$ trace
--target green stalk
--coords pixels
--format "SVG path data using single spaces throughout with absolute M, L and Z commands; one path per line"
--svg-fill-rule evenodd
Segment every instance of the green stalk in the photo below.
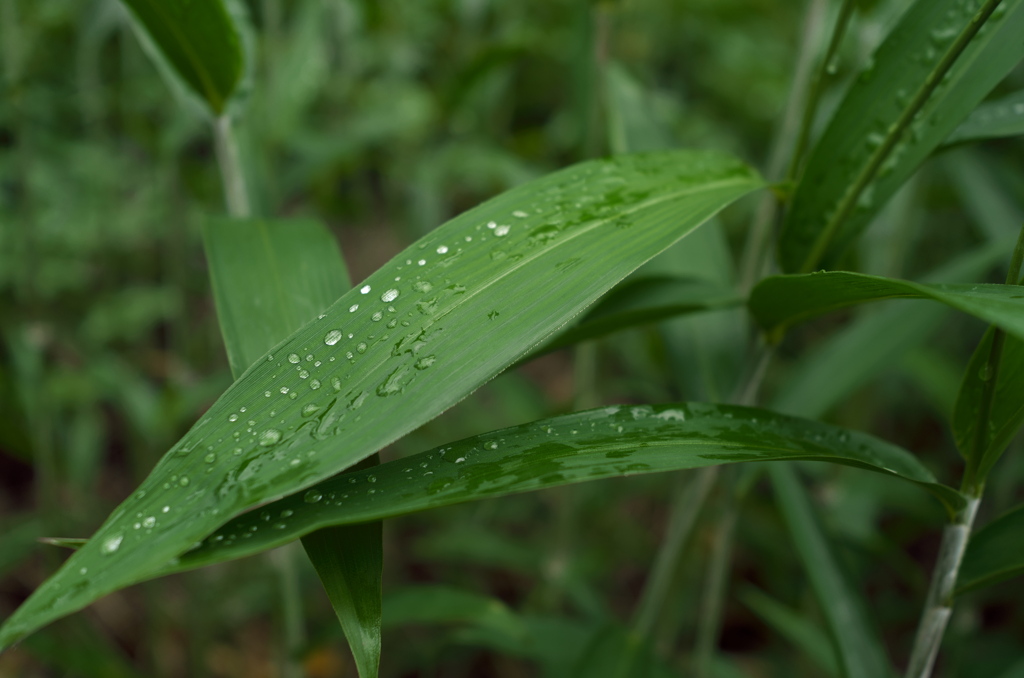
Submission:
M 853 211 L 862 193 L 866 190 L 917 114 L 924 106 L 943 78 L 1002 0 L 987 0 L 965 29 L 961 32 L 936 66 L 928 75 L 896 122 L 889 127 L 882 142 L 846 192 L 816 240 L 815 244 L 800 268 L 801 273 L 811 272 L 818 264 L 843 223 Z
M 217 118 L 214 123 L 214 130 L 216 150 L 225 196 L 225 201 L 230 215 L 239 218 L 245 218 L 251 216 L 251 207 L 231 118 L 227 113 Z
M 698 626 L 695 647 L 695 675 L 699 678 L 708 678 L 711 674 L 712 663 L 716 652 L 721 629 L 724 604 L 728 581 L 728 574 L 731 568 L 736 523 L 739 515 L 739 501 L 732 491 L 734 484 L 734 469 L 729 468 L 723 484 L 729 491 L 725 498 L 725 504 L 715 530 L 715 540 L 708 565 L 708 572 L 700 607 L 700 618 L 701 622 Z

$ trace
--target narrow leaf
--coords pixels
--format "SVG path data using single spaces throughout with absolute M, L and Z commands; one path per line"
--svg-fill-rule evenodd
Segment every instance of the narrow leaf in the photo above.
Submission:
M 1024 33 L 1024 0 L 917 0 L 897 23 L 848 92 L 812 152 L 796 190 L 780 236 L 779 257 L 784 271 L 805 273 L 834 262 L 842 251 L 869 223 L 878 210 L 930 154 L 1024 56 L 1024 42 L 1017 38 Z
M 137 24 L 151 42 L 150 50 L 158 52 L 153 56 L 164 61 L 178 78 L 218 116 L 222 113 L 241 79 L 245 68 L 245 57 L 239 30 L 222 0 L 121 0 L 129 9 Z
M 351 287 L 348 272 L 336 242 L 324 226 L 312 220 L 263 220 L 219 219 L 206 222 L 204 238 L 219 317 L 233 373 L 237 377 L 271 348 L 315 316 Z M 377 676 L 380 655 L 382 542 L 380 521 L 369 524 L 329 528 L 304 536 L 303 545 L 326 590 L 351 647 L 361 677 L 370 678 Z M 378 464 L 376 454 L 357 465 L 356 469 Z
M 994 331 L 991 327 L 983 337 L 971 358 L 966 369 L 953 413 L 952 426 L 955 441 L 960 452 L 965 458 L 972 454 L 979 454 L 978 477 L 985 478 L 988 472 L 1024 424 L 1024 341 L 1009 335 L 1004 338 L 994 394 L 988 414 L 989 429 L 984 449 L 974 451 L 980 406 L 986 382 L 994 376 L 987 373 Z
M 434 417 L 546 339 L 636 267 L 686 234 L 726 205 L 762 185 L 752 170 L 724 153 L 682 151 L 621 157 L 584 163 L 518 187 L 447 223 L 410 247 L 255 364 L 207 411 L 206 415 L 163 458 L 141 487 L 112 514 L 85 547 L 78 551 L 0 627 L 0 649 L 42 625 L 85 606 L 105 594 L 152 575 L 234 515 L 307 487 L 347 468 Z
M 816 598 L 828 624 L 829 631 L 836 649 L 842 674 L 848 678 L 877 678 L 891 673 L 882 642 L 868 620 L 855 588 L 848 582 L 816 517 L 816 512 L 790 465 L 770 465 L 769 471 L 775 488 L 778 503 L 789 529 Z
M 779 336 L 790 326 L 828 312 L 858 304 L 889 299 L 928 299 L 940 302 L 1003 328 L 1024 340 L 1024 288 L 1011 285 L 985 284 L 928 284 L 848 272 L 821 272 L 812 274 L 769 277 L 758 284 L 751 293 L 748 305 L 758 322 L 770 336 Z
M 960 493 L 939 483 L 911 453 L 867 435 L 812 421 L 784 416 L 760 409 L 696 403 L 674 405 L 609 407 L 556 417 L 472 437 L 367 470 L 331 478 L 302 493 L 279 500 L 229 522 L 175 562 L 164 573 L 194 568 L 246 556 L 284 544 L 321 527 L 393 517 L 433 508 L 603 478 L 689 469 L 747 461 L 800 460 L 829 461 L 901 477 L 928 489 L 952 511 L 964 505 Z
M 1024 135 L 1024 89 L 1001 99 L 982 103 L 950 134 L 944 145 L 950 145 L 967 142 Z
M 581 654 L 580 659 L 570 674 L 571 678 L 631 678 L 641 676 L 648 678 L 671 678 L 677 675 L 665 665 L 656 655 L 653 649 L 643 637 L 613 622 L 605 625 L 596 631 Z
M 771 627 L 798 648 L 824 672 L 831 676 L 839 676 L 839 670 L 833 645 L 827 634 L 813 621 L 806 616 L 798 613 L 753 586 L 747 586 L 739 592 L 739 599 Z
M 956 590 L 958 594 L 971 590 L 984 587 L 1024 574 L 1024 549 L 1020 548 L 1024 540 L 1024 505 L 1021 505 L 988 524 L 971 536 L 959 573 Z

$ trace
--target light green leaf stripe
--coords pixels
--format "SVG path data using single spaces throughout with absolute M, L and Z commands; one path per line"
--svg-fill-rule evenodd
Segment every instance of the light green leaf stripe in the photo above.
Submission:
M 243 75 L 245 56 L 238 29 L 222 0 L 121 0 L 129 9 L 139 25 L 152 41 L 159 54 L 172 68 L 174 72 L 197 95 L 208 104 L 215 115 L 221 114 Z
M 1004 580 L 1024 574 L 1024 549 L 1020 548 L 1024 540 L 1024 505 L 1021 505 L 988 524 L 971 537 L 958 577 L 956 589 L 957 594 L 995 584 Z
M 755 408 L 694 403 L 668 405 L 616 406 L 565 415 L 473 437 L 370 469 L 338 476 L 230 521 L 166 569 L 164 573 L 189 569 L 250 555 L 286 543 L 318 528 L 394 517 L 438 507 L 603 478 L 679 470 L 748 461 L 799 460 L 829 461 L 903 477 L 929 490 L 953 511 L 964 503 L 958 491 L 940 484 L 911 453 L 865 434 Z
M 558 330 L 632 270 L 686 234 L 728 204 L 763 184 L 753 171 L 727 154 L 683 151 L 619 157 L 580 164 L 509 191 L 447 223 L 406 250 L 251 367 L 161 461 L 140 488 L 111 515 L 86 546 L 76 553 L 0 627 L 0 647 L 125 585 L 149 577 L 234 515 L 305 488 L 350 466 L 439 414 Z
M 777 336 L 790 326 L 828 312 L 858 304 L 887 299 L 932 299 L 996 325 L 1024 340 L 1024 288 L 997 284 L 927 284 L 848 272 L 821 272 L 803 275 L 777 276 L 766 278 L 752 290 L 748 306 L 758 322 L 770 336 Z
M 779 257 L 784 272 L 806 273 L 824 266 L 830 266 L 902 184 L 1024 56 L 1024 0 L 917 0 L 904 14 L 847 93 L 811 153 L 796 190 L 780 234 Z

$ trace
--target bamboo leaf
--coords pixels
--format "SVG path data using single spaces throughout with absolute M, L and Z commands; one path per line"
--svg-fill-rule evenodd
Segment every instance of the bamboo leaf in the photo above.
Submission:
M 780 234 L 779 257 L 784 271 L 806 273 L 823 265 L 832 265 L 843 250 L 869 223 L 878 210 L 931 153 L 1024 56 L 1024 43 L 1017 38 L 1024 33 L 1024 0 L 917 0 L 897 23 L 848 92 L 811 153 Z
M 984 448 L 974 451 L 980 406 L 986 381 L 992 377 L 986 373 L 993 340 L 994 330 L 990 328 L 979 343 L 970 360 L 965 372 L 952 417 L 952 429 L 958 449 L 965 458 L 973 454 L 979 454 L 978 477 L 983 479 L 1024 424 L 1024 341 L 1009 335 L 1005 335 L 996 380 L 995 391 L 988 414 L 989 429 Z
M 233 374 L 236 378 L 270 349 L 330 305 L 339 296 L 351 287 L 348 271 L 335 240 L 324 226 L 313 220 L 216 219 L 205 223 L 204 239 L 217 308 Z M 381 642 L 381 586 L 382 552 L 381 522 L 323 529 L 305 536 L 302 543 L 323 584 L 349 642 L 360 676 L 367 678 L 378 675 Z M 361 468 L 378 464 L 375 454 L 354 467 Z
M 946 146 L 967 142 L 1024 135 L 1024 91 L 1018 91 L 1006 97 L 993 101 L 982 103 L 952 132 L 945 142 Z
M 841 671 L 846 678 L 877 678 L 891 673 L 884 651 L 884 646 L 869 622 L 856 591 L 846 578 L 818 521 L 811 503 L 793 470 L 787 465 L 776 464 L 769 468 L 779 506 L 792 535 L 794 544 L 801 559 L 818 603 L 826 619 L 837 654 Z
M 215 115 L 221 115 L 242 78 L 245 70 L 245 55 L 239 28 L 222 0 L 122 0 L 129 10 L 139 28 L 151 44 L 146 47 L 163 67 L 169 70 L 197 96 L 207 104 Z
M 971 536 L 960 570 L 956 588 L 957 594 L 991 585 L 1024 574 L 1024 552 L 1021 548 L 1021 544 L 1024 539 L 1024 505 L 1020 505 L 988 524 Z
M 765 279 L 752 290 L 748 305 L 758 322 L 770 336 L 779 336 L 790 326 L 828 312 L 858 304 L 888 299 L 927 299 L 934 300 L 998 326 L 1024 340 L 1024 290 L 1017 286 L 990 284 L 928 284 L 848 272 L 821 272 L 804 275 L 774 276 Z
M 663 472 L 749 461 L 798 460 L 829 461 L 902 477 L 929 490 L 952 511 L 964 505 L 960 493 L 938 482 L 912 454 L 865 434 L 754 408 L 693 403 L 675 405 L 610 407 L 570 414 L 480 435 L 355 473 L 340 475 L 230 521 L 161 573 L 190 569 L 254 554 L 286 543 L 322 527 L 388 518 L 443 506 L 610 477 Z
M 1 648 L 42 625 L 81 608 L 105 594 L 151 576 L 231 517 L 309 486 L 353 465 L 440 413 L 546 339 L 636 267 L 686 234 L 726 205 L 762 185 L 751 169 L 724 153 L 682 151 L 621 157 L 584 163 L 518 187 L 445 224 L 402 253 L 247 370 L 167 454 L 137 491 L 117 508 L 86 546 L 79 550 L 0 627 Z

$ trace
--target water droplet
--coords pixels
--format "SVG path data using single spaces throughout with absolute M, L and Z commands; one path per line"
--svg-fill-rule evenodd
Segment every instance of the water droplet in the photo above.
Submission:
M 301 379 L 305 379 L 309 377 L 309 372 L 303 369 L 299 371 L 298 375 Z
M 415 368 L 419 370 L 424 370 L 432 366 L 436 360 L 436 356 L 432 355 L 419 359 L 414 365 Z
M 149 529 L 154 527 L 156 523 L 155 517 L 150 516 L 145 518 L 142 522 L 143 527 Z
M 381 296 L 381 301 L 386 303 L 391 302 L 398 298 L 399 294 L 399 290 L 393 288 L 384 292 Z
M 341 391 L 341 379 L 336 376 L 331 378 L 331 384 L 335 391 Z
M 491 450 L 496 450 L 498 447 L 498 443 L 494 441 L 488 441 L 484 446 L 486 449 Z
M 305 493 L 303 498 L 305 503 L 312 504 L 319 502 L 322 498 L 322 494 L 318 491 L 313 488 Z
M 497 226 L 496 222 L 492 221 L 491 221 L 487 223 L 487 228 L 494 230 Z
M 437 248 L 436 252 L 439 254 L 445 254 L 449 251 L 448 250 L 447 246 L 442 245 Z
M 359 306 L 358 304 L 353 304 L 353 305 L 349 307 L 349 312 L 352 313 L 358 310 Z
M 190 481 L 188 477 L 186 476 L 182 476 L 178 482 L 178 483 L 181 487 L 185 487 L 189 485 Z
M 270 396 L 271 398 L 272 392 L 268 390 L 264 392 L 265 397 L 269 398 Z
M 366 295 L 364 294 L 368 294 L 371 290 L 371 286 L 367 284 L 360 288 L 360 293 Z
M 502 237 L 508 234 L 510 230 L 511 226 L 507 225 L 499 225 L 494 229 L 494 233 L 496 237 Z
M 375 322 L 379 322 L 383 317 L 383 313 L 379 311 L 377 311 L 372 315 L 371 319 Z
M 289 362 L 295 364 L 299 363 L 301 359 L 300 356 L 295 353 L 291 353 L 293 354 L 289 354 L 288 358 L 287 358 Z
M 268 429 L 260 433 L 259 438 L 259 444 L 263 446 L 270 446 L 276 444 L 281 440 L 282 436 L 281 432 L 276 429 Z
M 238 415 L 236 414 L 233 414 L 229 415 L 228 420 L 230 422 L 234 422 L 238 420 Z
M 109 554 L 116 552 L 119 548 L 123 540 L 123 535 L 120 533 L 107 538 L 102 542 L 101 549 L 102 553 Z
M 281 511 L 280 518 L 285 519 L 292 516 L 294 512 L 290 509 L 286 509 Z
M 290 389 L 286 386 L 282 386 L 279 390 L 281 394 L 288 394 Z
M 376 476 L 372 475 L 369 475 L 367 478 L 368 482 L 373 483 L 375 483 L 377 480 Z
M 421 259 L 416 263 L 420 266 L 424 266 L 426 264 L 426 260 L 425 259 Z
M 87 574 L 88 570 L 88 568 L 86 567 L 81 567 L 79 571 L 80 575 L 84 575 Z
M 342 332 L 338 329 L 333 329 L 326 334 L 324 338 L 324 344 L 332 346 L 338 343 L 342 338 Z
M 367 349 L 367 344 L 360 342 L 356 347 L 357 352 L 361 354 L 364 353 Z
M 512 213 L 514 217 L 522 218 L 526 218 L 529 214 L 521 210 L 517 210 Z
M 314 379 L 312 380 L 311 380 L 309 385 L 311 390 L 316 390 L 320 388 L 321 387 L 321 383 L 318 379 Z
M 312 415 L 320 409 L 319 405 L 311 403 L 304 406 L 301 411 L 301 416 L 308 417 Z
M 215 453 L 211 452 L 212 453 L 208 453 L 204 458 L 205 463 L 213 463 L 216 461 L 216 457 Z

